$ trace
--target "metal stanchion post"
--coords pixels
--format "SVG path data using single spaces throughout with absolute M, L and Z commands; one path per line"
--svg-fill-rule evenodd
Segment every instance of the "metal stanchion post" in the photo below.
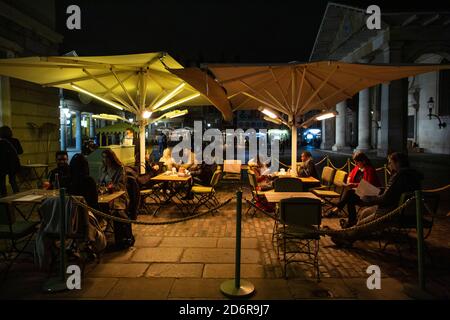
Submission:
M 418 271 L 418 286 L 405 285 L 404 291 L 410 296 L 414 298 L 421 299 L 432 299 L 433 297 L 426 291 L 425 286 L 424 258 L 424 249 L 423 226 L 423 205 L 422 192 L 418 189 L 415 193 L 416 209 L 417 247 Z
M 62 291 L 67 290 L 66 277 L 66 267 L 65 236 L 66 220 L 65 201 L 66 191 L 63 187 L 60 191 L 60 200 L 60 232 L 59 236 L 60 240 L 60 260 L 59 273 L 58 277 L 51 278 L 45 283 L 43 287 L 44 291 L 49 292 L 58 292 Z
M 237 203 L 236 208 L 236 246 L 235 259 L 236 257 L 235 266 L 235 279 L 226 281 L 221 284 L 220 289 L 223 294 L 229 297 L 244 297 L 249 296 L 254 293 L 255 288 L 251 282 L 244 280 L 240 280 L 240 270 L 241 248 L 241 231 L 242 209 L 242 190 L 236 191 L 236 199 Z

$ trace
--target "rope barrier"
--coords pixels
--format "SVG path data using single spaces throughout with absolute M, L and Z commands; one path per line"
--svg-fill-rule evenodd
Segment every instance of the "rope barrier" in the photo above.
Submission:
M 111 215 L 90 207 L 87 205 L 81 202 L 77 199 L 73 197 L 71 197 L 74 202 L 84 208 L 91 211 L 94 214 L 102 217 L 106 219 L 122 223 L 142 225 L 160 225 L 173 224 L 183 222 L 197 218 L 203 216 L 219 209 L 231 202 L 232 198 L 227 200 L 218 206 L 205 212 L 198 213 L 198 214 L 183 218 L 164 221 L 156 222 L 151 222 L 135 220 L 126 219 L 117 217 Z
M 314 164 L 317 166 L 321 164 L 328 159 L 328 156 L 325 156 L 323 159 L 316 163 Z
M 411 197 L 403 203 L 403 204 L 384 215 L 377 218 L 366 223 L 359 225 L 352 226 L 352 227 L 339 230 L 330 229 L 324 230 L 318 230 L 317 233 L 324 235 L 335 235 L 349 233 L 362 230 L 367 229 L 375 225 L 377 225 L 390 219 L 394 216 L 399 212 L 408 206 L 416 197 Z
M 450 184 L 439 188 L 434 189 L 422 190 L 423 193 L 434 193 L 441 192 L 445 190 L 450 188 Z
M 333 165 L 334 164 L 330 161 L 329 160 L 329 164 L 333 169 L 338 170 L 342 170 L 346 168 L 348 164 L 347 162 L 343 167 L 341 167 L 339 168 Z

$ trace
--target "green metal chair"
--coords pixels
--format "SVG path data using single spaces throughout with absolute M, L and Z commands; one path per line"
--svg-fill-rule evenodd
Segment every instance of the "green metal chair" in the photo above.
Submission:
M 287 265 L 294 262 L 299 262 L 309 264 L 313 266 L 317 279 L 320 280 L 319 261 L 319 244 L 320 236 L 316 231 L 320 230 L 321 220 L 321 200 L 301 197 L 281 200 L 280 205 L 280 225 L 278 232 L 278 248 L 280 240 L 283 253 L 283 267 L 284 277 L 287 278 Z M 307 254 L 307 258 L 298 258 L 299 255 Z M 314 243 L 314 251 L 311 250 L 311 243 Z
M 321 176 L 321 185 L 318 187 L 312 189 L 312 190 L 316 190 L 325 189 L 325 190 L 329 189 L 333 182 L 336 171 L 336 170 L 331 167 L 327 166 L 326 165 L 323 169 Z
M 302 192 L 304 191 L 303 184 L 301 180 L 301 179 L 293 177 L 280 177 L 274 181 L 274 191 L 277 192 Z
M 256 213 L 256 209 L 254 207 L 259 199 L 259 197 L 264 197 L 265 192 L 263 191 L 258 191 L 257 188 L 257 180 L 256 175 L 254 171 L 250 169 L 247 170 L 247 171 L 249 182 L 251 189 L 252 197 L 251 202 L 254 206 L 253 207 L 253 217 Z M 252 208 L 252 206 L 249 206 L 246 212 L 247 215 Z
M 345 189 L 345 181 L 347 176 L 347 172 L 341 170 L 337 170 L 334 175 L 333 182 L 328 188 L 316 189 L 312 190 L 312 193 L 324 200 L 325 204 L 328 205 L 327 211 L 335 207 L 333 200 L 340 199 Z
M 16 217 L 11 207 L 5 203 L 0 203 L 0 242 L 4 244 L 4 248 L 0 248 L 0 253 L 4 259 L 7 265 L 6 271 L 8 271 L 11 266 L 18 257 L 23 253 L 33 254 L 29 252 L 25 252 L 25 250 L 37 230 L 39 222 L 35 221 L 26 221 L 16 220 Z
M 210 182 L 209 186 L 194 185 L 191 190 L 192 193 L 197 202 L 195 206 L 194 212 L 202 206 L 206 206 L 209 210 L 220 204 L 216 196 L 215 186 L 217 185 L 220 179 L 222 172 L 221 170 L 216 170 L 213 175 Z

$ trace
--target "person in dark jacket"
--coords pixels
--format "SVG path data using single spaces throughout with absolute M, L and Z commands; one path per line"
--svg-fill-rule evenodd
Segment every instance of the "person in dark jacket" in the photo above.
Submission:
M 315 166 L 311 153 L 307 151 L 306 151 L 301 154 L 301 159 L 303 163 L 299 173 L 298 173 L 300 177 L 312 177 L 318 179 L 318 175 Z
M 71 179 L 70 184 L 68 188 L 68 193 L 72 195 L 83 196 L 86 202 L 90 207 L 99 210 L 97 187 L 96 182 L 89 174 L 89 166 L 88 162 L 85 157 L 81 154 L 75 154 L 72 158 L 69 165 L 70 169 L 70 175 Z
M 0 190 L 1 196 L 6 196 L 7 193 L 6 188 L 6 174 L 9 178 L 9 182 L 14 193 L 19 192 L 19 188 L 16 181 L 16 175 L 20 168 L 20 160 L 18 155 L 23 154 L 23 150 L 21 144 L 19 140 L 13 137 L 13 134 L 11 128 L 7 126 L 0 127 L 1 152 L 0 185 Z
M 358 220 L 357 224 L 365 223 L 388 213 L 397 207 L 398 207 L 401 196 L 404 193 L 413 192 L 421 189 L 421 180 L 423 179 L 423 175 L 410 167 L 407 155 L 400 153 L 392 153 L 388 158 L 388 165 L 392 175 L 385 190 L 381 195 L 374 197 L 362 197 L 361 199 L 364 206 L 372 206 L 365 209 L 358 215 Z
M 61 188 L 68 188 L 70 184 L 71 179 L 70 178 L 70 168 L 68 162 L 68 155 L 67 151 L 57 151 L 55 154 L 56 168 L 52 169 L 49 173 L 47 178 L 48 182 L 44 184 L 44 188 L 49 190 Z

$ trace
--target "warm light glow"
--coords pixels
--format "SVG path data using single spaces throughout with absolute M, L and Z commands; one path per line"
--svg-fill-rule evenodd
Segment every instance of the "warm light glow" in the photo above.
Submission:
M 335 113 L 330 112 L 332 113 L 327 113 L 317 116 L 316 119 L 318 121 L 320 121 L 335 117 Z
M 201 95 L 199 94 L 201 93 L 196 93 L 191 95 L 190 95 L 186 97 L 173 102 L 162 107 L 157 111 L 163 111 L 176 106 L 193 99 Z
M 263 119 L 269 122 L 270 122 L 280 125 L 282 124 L 281 120 L 268 117 L 264 116 L 266 117 L 263 117 Z
M 182 116 L 188 113 L 188 111 L 186 110 L 176 110 L 172 112 L 171 113 L 171 114 L 166 115 L 166 117 L 171 119 Z
M 277 119 L 279 117 L 276 114 L 271 111 L 267 109 L 263 109 L 261 112 L 269 117 L 273 119 Z
M 152 114 L 152 112 L 146 110 L 146 111 L 143 112 L 143 118 L 146 119 L 150 118 Z
M 71 85 L 74 89 L 78 91 L 86 94 L 109 105 L 115 108 L 122 110 L 124 109 L 123 107 L 116 103 L 103 98 L 97 95 L 86 90 L 81 88 L 78 86 L 74 84 L 71 84 Z
M 185 85 L 185 83 L 183 82 L 161 99 L 155 103 L 152 107 L 153 110 L 155 110 L 161 106 L 166 102 L 179 93 Z

